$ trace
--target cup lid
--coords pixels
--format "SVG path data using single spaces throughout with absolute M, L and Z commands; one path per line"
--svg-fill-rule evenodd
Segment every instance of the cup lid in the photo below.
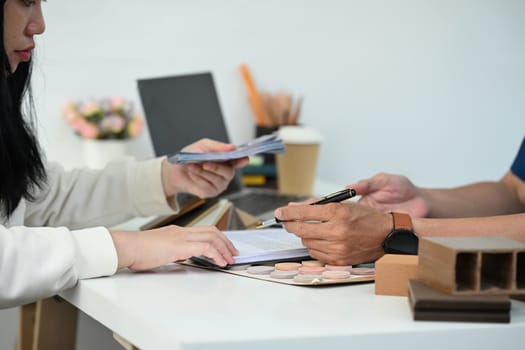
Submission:
M 284 143 L 295 144 L 318 144 L 322 142 L 322 137 L 320 133 L 315 129 L 311 127 L 294 125 L 292 126 L 283 126 L 279 128 L 278 134 L 281 139 Z

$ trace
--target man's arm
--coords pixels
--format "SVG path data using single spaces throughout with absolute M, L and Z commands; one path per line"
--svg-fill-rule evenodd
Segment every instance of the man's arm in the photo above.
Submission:
M 383 242 L 393 227 L 392 215 L 358 203 L 347 202 L 345 203 L 333 203 L 319 206 L 303 205 L 292 205 L 276 209 L 275 216 L 279 219 L 284 221 L 284 225 L 287 230 L 301 238 L 303 243 L 309 250 L 310 256 L 328 263 L 338 265 L 349 265 L 372 261 L 383 255 Z M 473 218 L 412 218 L 413 227 L 418 237 L 445 236 L 496 236 L 505 237 L 525 242 L 525 213 L 518 214 Z
M 427 189 L 419 188 L 417 191 L 424 200 L 428 207 L 428 212 L 427 217 L 432 218 L 451 218 L 500 215 L 520 213 L 525 211 L 525 182 L 521 181 L 516 175 L 509 171 L 505 175 L 499 182 L 482 182 L 463 186 L 451 189 Z
M 419 237 L 444 236 L 497 236 L 504 237 L 520 241 L 525 243 L 525 232 L 523 229 L 525 226 L 525 213 L 520 214 L 506 215 L 487 217 L 473 218 L 437 219 L 415 218 L 412 219 L 414 230 Z

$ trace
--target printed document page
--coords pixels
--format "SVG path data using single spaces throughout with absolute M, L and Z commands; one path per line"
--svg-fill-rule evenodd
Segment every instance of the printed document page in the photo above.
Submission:
M 230 239 L 239 252 L 239 255 L 234 257 L 236 264 L 246 264 L 297 258 L 308 257 L 308 251 L 302 244 L 300 239 L 294 235 L 281 228 L 276 229 L 242 230 L 234 231 L 224 231 L 225 235 Z M 197 257 L 196 261 L 205 260 L 213 263 L 213 261 L 204 257 Z

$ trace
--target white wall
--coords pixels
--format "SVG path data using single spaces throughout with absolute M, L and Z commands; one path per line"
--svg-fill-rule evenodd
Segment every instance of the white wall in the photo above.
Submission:
M 94 96 L 125 95 L 139 102 L 135 80 L 140 78 L 211 70 L 214 74 L 230 134 L 236 144 L 253 137 L 253 119 L 237 67 L 240 62 L 248 63 L 260 88 L 272 90 L 286 89 L 305 96 L 302 122 L 319 129 L 325 137 L 321 152 L 319 177 L 333 182 L 346 183 L 384 171 L 407 174 L 418 184 L 428 186 L 451 186 L 477 180 L 498 179 L 509 167 L 525 131 L 525 2 L 518 0 L 401 0 L 397 1 L 303 0 L 191 0 L 97 0 L 85 1 L 55 0 L 44 4 L 48 25 L 47 33 L 39 41 L 38 64 L 35 75 L 37 102 L 40 113 L 40 136 L 50 158 L 60 160 L 69 165 L 81 165 L 80 144 L 59 117 L 60 108 L 68 99 Z M 134 142 L 133 151 L 140 158 L 153 155 L 147 135 Z

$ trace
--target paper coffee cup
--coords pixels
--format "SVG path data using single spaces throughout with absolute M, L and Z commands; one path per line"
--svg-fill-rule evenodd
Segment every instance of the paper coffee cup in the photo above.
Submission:
M 306 195 L 312 195 L 316 175 L 319 150 L 322 139 L 321 135 L 315 129 L 304 126 L 284 126 L 279 129 L 279 135 L 286 147 L 286 153 L 276 155 L 278 187 L 279 192 L 284 193 Z

